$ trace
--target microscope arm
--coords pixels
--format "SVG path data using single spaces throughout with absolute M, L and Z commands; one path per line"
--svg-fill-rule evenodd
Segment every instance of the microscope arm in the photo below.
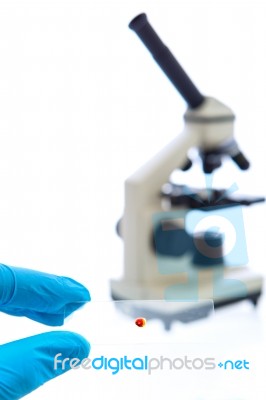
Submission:
M 184 130 L 158 153 L 126 180 L 125 185 L 125 204 L 131 208 L 140 209 L 160 199 L 161 186 L 167 182 L 171 173 L 177 168 L 181 168 L 186 163 L 188 150 L 192 147 L 197 147 L 200 143 L 200 135 L 197 129 L 193 129 L 193 126 L 185 126 Z
M 152 233 L 152 215 L 161 209 L 161 186 L 168 181 L 170 175 L 175 168 L 180 167 L 186 162 L 187 156 L 187 152 L 190 148 L 199 144 L 200 137 L 197 130 L 190 127 L 186 126 L 181 134 L 180 134 L 155 156 L 125 181 L 125 206 L 124 213 L 121 225 L 121 232 L 124 242 L 124 254 L 125 276 L 130 282 L 141 282 L 153 280 L 153 275 L 157 276 L 156 270 L 152 272 L 141 266 L 150 264 L 150 259 L 154 257 L 152 248 L 146 245 Z

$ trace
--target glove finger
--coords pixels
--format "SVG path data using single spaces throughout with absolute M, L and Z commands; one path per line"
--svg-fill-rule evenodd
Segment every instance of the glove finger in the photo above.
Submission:
M 1 400 L 12 400 L 19 399 L 28 394 L 50 380 L 70 370 L 69 361 L 65 363 L 57 362 L 55 366 L 55 356 L 60 354 L 60 360 L 77 358 L 81 361 L 88 356 L 90 350 L 90 346 L 86 339 L 80 335 L 72 332 L 63 331 L 43 333 L 42 334 L 23 339 L 0 346 L 0 396 Z
M 9 314 L 19 316 L 26 316 L 39 322 L 54 326 L 63 324 L 64 318 L 90 300 L 90 295 L 87 289 L 80 283 L 68 277 L 63 277 L 23 268 L 10 267 L 0 264 L 0 310 Z M 2 290 L 2 297 L 1 294 L 1 282 L 6 291 Z M 51 317 L 51 321 L 49 321 L 49 314 Z M 55 316 L 58 315 L 57 322 Z

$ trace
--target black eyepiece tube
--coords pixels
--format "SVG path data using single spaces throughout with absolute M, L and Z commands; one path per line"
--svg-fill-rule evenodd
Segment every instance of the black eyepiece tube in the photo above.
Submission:
M 190 108 L 196 108 L 202 104 L 204 100 L 204 96 L 199 91 L 190 79 L 186 73 L 170 51 L 161 40 L 148 21 L 146 14 L 143 13 L 137 16 L 130 22 L 129 26 L 139 37 L 151 53 L 158 64 L 188 104 Z

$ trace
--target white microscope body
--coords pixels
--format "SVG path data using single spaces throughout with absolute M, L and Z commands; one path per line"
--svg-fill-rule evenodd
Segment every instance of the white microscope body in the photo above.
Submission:
M 165 299 L 165 289 L 176 284 L 184 284 L 189 298 L 189 292 L 191 285 L 191 277 L 196 276 L 198 284 L 198 300 L 213 299 L 215 305 L 225 304 L 248 298 L 255 304 L 262 291 L 262 277 L 253 272 L 245 266 L 226 266 L 202 268 L 197 268 L 188 260 L 186 272 L 162 274 L 158 266 L 158 257 L 151 243 L 154 229 L 153 216 L 171 210 L 179 209 L 179 207 L 173 207 L 167 208 L 162 200 L 161 193 L 162 186 L 167 183 L 172 172 L 177 168 L 181 168 L 186 164 L 188 151 L 193 147 L 205 154 L 220 152 L 228 153 L 234 160 L 240 153 L 234 138 L 234 115 L 232 110 L 214 98 L 205 97 L 195 107 L 191 107 L 191 99 L 185 88 L 177 88 L 190 104 L 184 116 L 184 129 L 178 136 L 149 161 L 125 181 L 125 207 L 123 217 L 120 223 L 120 231 L 124 244 L 124 275 L 122 279 L 111 282 L 111 290 L 113 299 L 140 299 L 144 300 Z M 143 13 L 132 21 L 130 27 L 136 31 L 147 46 L 152 52 L 156 60 L 173 82 L 174 79 L 163 63 L 166 57 L 169 62 L 169 50 L 165 47 L 155 55 L 154 32 L 148 22 L 146 17 Z M 225 280 L 230 279 L 241 281 L 247 289 L 247 294 L 244 296 L 236 290 L 232 293 L 222 293 L 222 289 L 217 292 L 221 293 L 216 299 L 213 289 L 213 272 L 218 268 L 222 271 L 219 278 L 221 282 L 215 282 L 216 285 L 223 284 Z M 181 70 L 181 83 L 188 78 Z M 176 298 L 182 301 L 177 290 Z M 190 80 L 186 86 L 193 85 Z M 159 59 L 164 55 L 164 60 Z

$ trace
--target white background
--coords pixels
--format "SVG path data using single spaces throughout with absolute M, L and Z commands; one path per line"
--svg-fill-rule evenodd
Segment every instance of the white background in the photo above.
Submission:
M 236 182 L 241 192 L 265 195 L 265 144 L 266 124 L 265 120 L 266 64 L 265 46 L 266 40 L 266 4 L 262 1 L 215 1 L 104 1 L 100 0 L 74 1 L 10 1 L 0 1 L 0 251 L 1 263 L 43 270 L 48 272 L 70 276 L 82 282 L 90 289 L 94 300 L 109 299 L 109 278 L 122 275 L 122 244 L 116 236 L 114 227 L 123 210 L 123 181 L 136 169 L 174 137 L 182 128 L 185 105 L 183 101 L 161 72 L 137 37 L 127 27 L 130 20 L 139 13 L 145 11 L 152 24 L 203 93 L 214 96 L 232 107 L 237 116 L 236 125 L 236 136 L 243 150 L 251 160 L 252 168 L 243 174 L 230 162 L 215 174 L 215 186 L 227 187 Z M 265 206 L 244 210 L 250 267 L 265 274 L 264 258 L 265 254 Z M 70 378 L 66 375 L 36 392 L 28 399 L 71 398 L 76 393 L 80 399 L 91 398 L 89 379 Z M 244 321 L 246 338 L 253 340 L 254 322 L 264 325 L 265 309 L 262 303 L 256 312 L 242 305 L 219 313 L 220 325 L 230 332 L 230 323 L 237 320 Z M 263 399 L 262 386 L 255 387 L 252 380 L 244 379 L 241 387 L 226 389 L 224 384 L 215 398 L 210 389 L 192 395 L 192 399 Z M 18 338 L 28 335 L 28 321 L 1 316 L 1 340 Z M 186 175 L 179 173 L 180 181 L 204 186 L 205 181 L 198 165 Z M 157 399 L 168 392 L 162 384 L 158 389 L 149 382 L 145 382 Z M 111 383 L 104 391 L 93 390 L 95 399 L 107 399 Z M 123 385 L 129 399 L 134 398 L 133 382 Z M 125 397 L 118 384 L 117 400 Z M 257 367 L 256 376 L 263 376 L 264 370 Z M 39 325 L 32 331 L 46 331 L 45 327 Z M 178 395 L 178 391 L 169 393 L 176 399 Z

